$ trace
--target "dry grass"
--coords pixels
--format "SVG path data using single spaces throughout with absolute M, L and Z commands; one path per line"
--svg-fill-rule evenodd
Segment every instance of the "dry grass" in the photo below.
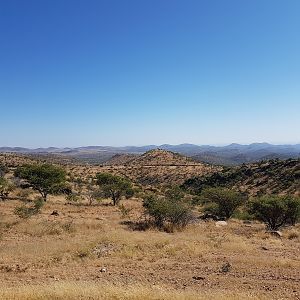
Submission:
M 299 231 L 295 230 L 297 229 L 292 228 L 292 229 L 286 231 L 285 235 L 288 239 L 298 241 L 296 242 L 300 242 L 300 236 Z
M 169 299 L 257 299 L 265 299 L 293 298 L 295 287 L 300 279 L 299 272 L 300 265 L 299 256 L 299 227 L 283 230 L 283 238 L 279 239 L 266 234 L 263 225 L 254 223 L 247 227 L 240 222 L 232 220 L 226 227 L 217 228 L 213 222 L 204 222 L 192 225 L 180 232 L 168 233 L 155 230 L 133 231 L 123 224 L 122 216 L 118 208 L 109 205 L 87 206 L 65 205 L 62 198 L 52 196 L 43 208 L 42 213 L 27 220 L 19 220 L 13 213 L 13 208 L 20 203 L 16 201 L 0 202 L 2 239 L 0 241 L 0 280 L 2 287 L 0 294 L 0 299 Z M 128 200 L 123 202 L 126 207 L 133 208 L 132 221 L 140 215 L 141 202 Z M 220 273 L 221 266 L 227 262 L 232 265 L 231 271 L 226 274 Z M 59 211 L 59 216 L 55 217 L 50 215 L 54 209 Z M 109 270 L 105 274 L 98 271 L 104 266 Z M 204 279 L 194 280 L 193 276 L 199 276 Z
M 235 293 L 224 291 L 217 293 L 204 293 L 200 294 L 192 291 L 180 291 L 164 287 L 152 286 L 153 287 L 137 285 L 126 287 L 118 285 L 99 284 L 91 282 L 78 283 L 74 282 L 64 282 L 48 285 L 40 285 L 42 286 L 32 285 L 22 286 L 11 288 L 2 288 L 0 292 L 0 299 L 5 300 L 64 300 L 85 299 L 94 300 L 98 299 L 117 300 L 156 300 L 160 299 L 169 300 L 194 300 L 209 299 L 232 300 L 255 299 L 263 299 L 254 296 L 249 293 Z

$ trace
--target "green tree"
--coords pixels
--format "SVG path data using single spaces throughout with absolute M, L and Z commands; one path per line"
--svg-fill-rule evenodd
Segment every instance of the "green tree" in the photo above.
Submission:
M 132 184 L 128 179 L 108 173 L 98 173 L 96 176 L 96 182 L 99 186 L 101 191 L 102 191 L 103 196 L 112 199 L 113 205 L 117 205 L 120 201 L 123 196 L 127 198 L 129 198 L 133 196 L 134 195 L 134 191 L 132 185 Z
M 245 203 L 246 197 L 242 194 L 229 189 L 221 188 L 206 188 L 201 194 L 200 198 L 202 202 L 205 206 L 204 211 L 209 212 L 214 214 L 220 218 L 225 219 L 229 219 L 239 206 Z
M 249 205 L 249 212 L 253 214 L 257 219 L 265 223 L 268 229 L 273 230 L 278 230 L 281 226 L 286 225 L 293 225 L 299 220 L 300 214 L 300 198 L 295 196 L 288 196 L 268 195 L 264 195 L 266 196 L 259 197 L 251 201 Z
M 25 165 L 18 167 L 15 171 L 15 176 L 25 180 L 27 184 L 35 190 L 39 192 L 46 202 L 48 194 L 55 194 L 61 192 L 65 187 L 66 179 L 66 175 L 65 171 L 61 168 L 57 166 L 49 164 L 38 164 L 36 165 Z

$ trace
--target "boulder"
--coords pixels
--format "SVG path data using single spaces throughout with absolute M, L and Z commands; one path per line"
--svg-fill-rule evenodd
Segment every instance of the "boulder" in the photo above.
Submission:
M 281 238 L 283 236 L 281 232 L 279 231 L 268 231 L 266 232 L 276 237 Z
M 200 216 L 199 215 L 199 219 L 204 220 L 212 220 L 217 221 L 219 220 L 218 216 L 215 215 L 210 213 L 206 213 L 204 214 Z
M 225 221 L 218 221 L 216 222 L 215 223 L 216 227 L 221 227 L 226 226 L 229 224 Z

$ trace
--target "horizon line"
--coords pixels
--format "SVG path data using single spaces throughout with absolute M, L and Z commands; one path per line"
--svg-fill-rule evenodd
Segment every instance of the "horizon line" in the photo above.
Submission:
M 217 147 L 224 147 L 232 145 L 247 146 L 258 144 L 256 145 L 262 144 L 274 146 L 295 146 L 300 145 L 300 142 L 290 143 L 279 143 L 259 142 L 245 143 L 241 143 L 231 142 L 233 143 L 211 144 L 200 144 L 188 143 L 170 144 L 166 143 L 162 144 L 144 144 L 140 145 L 136 144 L 122 145 L 117 146 L 109 145 L 93 145 L 69 146 L 41 146 L 37 147 L 15 146 L 0 146 L 0 150 L 2 148 L 21 148 L 30 150 L 45 149 L 53 148 L 58 149 L 74 149 L 78 148 L 99 147 L 109 147 L 116 148 L 137 147 L 148 147 L 153 146 L 151 147 L 170 146 L 176 146 L 189 145 L 202 147 L 206 146 Z

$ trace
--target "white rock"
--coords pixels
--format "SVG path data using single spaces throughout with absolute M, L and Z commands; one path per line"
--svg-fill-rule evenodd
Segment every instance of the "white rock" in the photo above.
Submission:
M 282 233 L 279 231 L 269 231 L 270 234 L 276 237 L 282 238 L 280 237 L 282 237 Z
M 226 221 L 218 221 L 216 222 L 215 223 L 216 227 L 218 227 L 227 226 L 228 225 Z

